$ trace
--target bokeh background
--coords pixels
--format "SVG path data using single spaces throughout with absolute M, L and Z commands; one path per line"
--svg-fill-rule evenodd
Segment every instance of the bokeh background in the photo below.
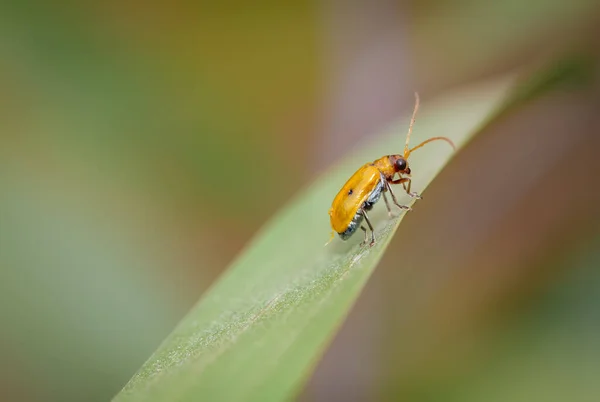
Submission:
M 382 263 L 299 398 L 304 401 L 406 400 L 411 401 L 594 401 L 600 396 L 600 195 L 597 151 L 600 147 L 600 6 L 594 0 L 550 0 L 489 2 L 460 0 L 401 1 L 232 2 L 37 2 L 0 2 L 0 401 L 106 401 L 114 396 L 259 228 L 284 203 L 363 139 L 411 110 L 415 89 L 425 101 L 457 88 L 513 71 L 534 76 L 540 67 L 576 61 L 581 68 L 574 85 L 561 86 L 502 115 L 453 160 L 404 223 Z M 403 264 L 420 268 L 409 271 L 394 269 Z

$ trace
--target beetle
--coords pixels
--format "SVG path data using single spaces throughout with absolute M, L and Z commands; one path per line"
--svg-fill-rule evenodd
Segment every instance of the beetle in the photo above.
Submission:
M 346 240 L 352 236 L 360 226 L 364 233 L 364 241 L 360 244 L 366 244 L 368 239 L 367 229 L 362 225 L 364 219 L 371 233 L 370 247 L 375 244 L 374 228 L 367 214 L 383 195 L 384 200 L 390 217 L 394 216 L 385 193 L 389 192 L 394 204 L 402 210 L 407 211 L 412 210 L 410 206 L 399 204 L 391 185 L 401 184 L 408 195 L 413 198 L 422 199 L 420 195 L 415 192 L 411 192 L 411 170 L 408 163 L 408 158 L 412 152 L 430 142 L 438 140 L 446 141 L 455 149 L 454 143 L 448 137 L 431 137 L 413 148 L 409 148 L 410 137 L 419 107 L 419 96 L 415 92 L 415 104 L 407 135 L 403 154 L 386 155 L 370 163 L 364 165 L 356 171 L 344 185 L 333 200 L 329 213 L 331 226 L 333 230 L 330 241 L 332 240 L 336 232 L 342 240 Z

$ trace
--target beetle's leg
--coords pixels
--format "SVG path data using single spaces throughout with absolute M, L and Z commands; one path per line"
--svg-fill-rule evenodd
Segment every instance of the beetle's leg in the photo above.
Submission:
M 360 229 L 361 228 L 363 230 L 364 234 L 364 239 L 362 243 L 361 242 L 361 246 L 367 244 L 367 229 L 363 226 L 361 225 Z
M 366 210 L 363 208 L 361 208 L 362 213 L 371 231 L 371 239 L 370 246 L 373 246 L 375 243 L 374 230 L 372 225 L 366 213 Z M 365 237 L 366 235 L 366 229 L 365 231 Z M 366 242 L 366 237 L 365 239 L 365 244 Z
M 391 184 L 402 184 L 404 189 L 409 196 L 413 198 L 422 199 L 422 198 L 418 193 L 410 191 L 411 187 L 412 179 L 410 178 L 401 178 L 399 179 L 390 181 Z M 408 183 L 408 186 L 405 184 Z
M 388 183 L 393 184 L 401 184 L 411 180 L 410 178 L 405 177 L 401 177 L 401 178 L 393 180 L 389 180 Z
M 391 218 L 395 216 L 392 211 L 388 200 L 384 190 L 383 194 L 382 192 L 386 207 L 387 208 L 389 217 Z M 386 190 L 387 192 L 387 189 Z
M 413 198 L 422 199 L 422 196 L 415 192 L 411 192 L 411 187 L 412 179 L 410 178 L 408 178 L 408 185 L 407 185 L 404 183 L 402 183 L 405 190 L 407 194 Z
M 333 240 L 335 236 L 335 231 L 332 230 L 330 236 L 329 240 L 323 245 L 326 246 L 333 241 Z
M 412 208 L 408 206 L 399 204 L 393 191 L 391 187 L 390 183 L 394 184 L 398 184 L 403 183 L 408 180 L 411 180 L 406 178 L 401 178 L 401 179 L 390 181 L 386 181 L 386 185 L 392 197 L 392 199 L 395 205 L 404 210 L 410 211 Z

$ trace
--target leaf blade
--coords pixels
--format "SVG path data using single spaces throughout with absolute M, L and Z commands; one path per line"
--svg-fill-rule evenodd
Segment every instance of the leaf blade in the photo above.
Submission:
M 400 152 L 408 118 L 382 136 L 319 178 L 268 223 L 212 289 L 201 300 L 115 399 L 119 401 L 138 400 L 212 400 L 275 401 L 289 398 L 306 377 L 348 312 L 381 257 L 404 215 L 388 221 L 381 208 L 373 213 L 379 242 L 372 248 L 359 247 L 354 237 L 348 244 L 337 240 L 327 248 L 323 247 L 329 233 L 327 211 L 333 197 L 349 175 L 366 160 L 372 160 L 384 154 Z M 432 105 L 424 104 L 413 134 L 413 143 L 434 135 L 449 135 L 460 148 L 476 133 L 506 100 L 512 84 L 512 78 L 505 78 L 451 96 Z M 422 191 L 450 159 L 452 153 L 442 145 L 429 147 L 410 157 L 416 191 Z M 414 200 L 406 198 L 402 203 L 411 204 Z

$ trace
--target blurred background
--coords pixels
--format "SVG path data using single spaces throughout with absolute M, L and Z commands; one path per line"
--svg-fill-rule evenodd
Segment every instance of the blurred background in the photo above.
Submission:
M 383 261 L 300 397 L 304 401 L 404 400 L 409 401 L 591 401 L 600 399 L 600 200 L 598 154 L 600 144 L 600 5 L 594 0 L 551 0 L 488 2 L 463 0 L 274 2 L 159 2 L 45 3 L 26 0 L 0 3 L 0 401 L 107 401 L 115 395 L 266 220 L 318 174 L 344 156 L 363 137 L 373 134 L 412 109 L 415 89 L 425 101 L 459 87 L 519 70 L 535 76 L 538 67 L 578 61 L 571 81 L 499 117 L 463 150 L 431 186 L 417 213 L 408 216 Z M 428 267 L 400 272 L 398 265 Z

